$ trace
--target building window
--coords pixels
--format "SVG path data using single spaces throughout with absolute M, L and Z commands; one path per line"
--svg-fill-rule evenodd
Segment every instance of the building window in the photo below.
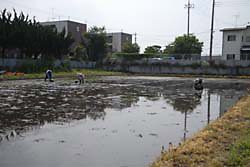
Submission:
M 227 40 L 230 41 L 236 41 L 236 35 L 228 35 L 228 36 Z
M 250 42 L 250 36 L 247 36 L 246 38 L 246 42 Z
M 235 54 L 227 54 L 227 60 L 235 60 Z
M 78 32 L 80 32 L 80 27 L 78 25 L 76 28 L 77 33 Z
M 250 60 L 250 54 L 241 54 L 240 56 L 240 60 Z

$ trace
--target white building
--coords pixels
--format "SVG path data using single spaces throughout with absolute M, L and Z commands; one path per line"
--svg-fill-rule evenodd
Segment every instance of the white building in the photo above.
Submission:
M 222 59 L 225 60 L 250 60 L 250 26 L 245 26 L 247 27 L 237 28 L 226 28 L 221 30 L 223 33 L 222 55 Z
M 114 33 L 107 33 L 108 38 L 108 42 L 107 42 L 109 47 L 109 51 L 114 52 L 121 52 L 124 45 L 128 43 L 132 44 L 132 35 L 130 34 L 125 33 L 121 32 L 118 32 Z

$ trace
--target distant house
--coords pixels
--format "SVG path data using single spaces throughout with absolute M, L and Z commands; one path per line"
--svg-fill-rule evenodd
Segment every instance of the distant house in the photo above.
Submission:
M 76 48 L 74 47 L 78 46 L 81 41 L 81 37 L 83 33 L 87 31 L 87 25 L 85 24 L 72 21 L 68 20 L 64 20 L 62 21 L 58 21 L 42 22 L 40 24 L 45 26 L 46 25 L 55 25 L 56 28 L 58 32 L 62 32 L 62 31 L 65 27 L 66 35 L 68 35 L 70 33 L 72 37 L 75 41 L 72 45 L 71 48 Z
M 223 33 L 222 55 L 222 59 L 225 60 L 250 60 L 250 26 L 245 26 L 247 27 L 235 28 L 226 28 L 221 30 Z
M 127 33 L 119 32 L 115 32 L 117 33 L 107 33 L 108 40 L 107 45 L 108 43 L 109 51 L 112 52 L 121 52 L 123 47 L 126 43 L 128 43 L 132 44 L 132 35 Z

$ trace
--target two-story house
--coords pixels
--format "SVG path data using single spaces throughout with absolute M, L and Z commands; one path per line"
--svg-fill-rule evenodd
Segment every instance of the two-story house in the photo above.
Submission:
M 222 55 L 222 59 L 225 60 L 250 60 L 250 26 L 245 26 L 247 27 L 235 28 L 226 28 L 221 30 L 223 33 Z
M 235 28 L 226 28 L 221 30 L 223 33 L 222 53 L 222 59 L 225 60 L 250 60 L 250 26 L 245 26 L 247 27 Z

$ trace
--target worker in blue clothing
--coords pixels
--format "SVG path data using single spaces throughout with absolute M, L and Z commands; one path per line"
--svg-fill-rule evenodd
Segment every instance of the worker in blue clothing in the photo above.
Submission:
M 45 74 L 45 83 L 48 78 L 50 82 L 53 82 L 52 77 L 52 70 L 48 69 Z

